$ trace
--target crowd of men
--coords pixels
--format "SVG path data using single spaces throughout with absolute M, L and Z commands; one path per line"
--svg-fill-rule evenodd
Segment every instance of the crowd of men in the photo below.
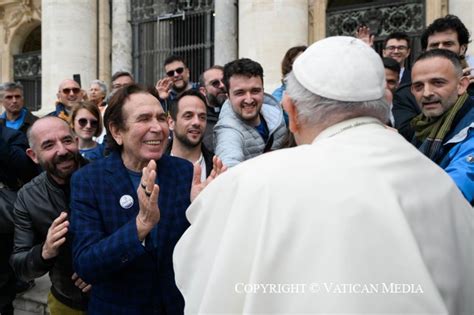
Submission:
M 448 15 L 429 24 L 421 38 L 422 53 L 409 68 L 408 61 L 413 43 L 404 32 L 396 32 L 386 37 L 381 57 L 371 47 L 374 39 L 366 25 L 358 29 L 355 37 L 329 37 L 310 46 L 295 46 L 283 61 L 284 77 L 277 98 L 264 91 L 264 71 L 259 63 L 246 57 L 206 69 L 195 83 L 190 81 L 190 70 L 182 56 L 170 55 L 163 64 L 165 76 L 152 88 L 144 89 L 126 70 L 113 74 L 110 92 L 102 80 L 93 80 L 86 92 L 76 80 L 65 79 L 59 83 L 55 111 L 38 119 L 25 106 L 22 84 L 11 82 L 1 84 L 0 97 L 4 112 L 0 117 L 0 314 L 12 314 L 15 294 L 32 286 L 34 279 L 48 273 L 52 283 L 47 303 L 51 314 L 164 314 L 201 313 L 276 313 L 299 312 L 377 313 L 391 312 L 473 314 L 474 271 L 472 241 L 474 228 L 474 101 L 471 90 L 474 76 L 466 59 L 470 33 L 456 16 Z M 237 291 L 237 283 L 301 283 L 335 283 L 418 283 L 424 294 L 405 296 L 317 295 L 313 294 L 271 295 Z M 88 106 L 99 108 L 96 117 L 81 118 L 77 125 L 93 135 L 104 158 L 88 159 L 74 129 L 76 113 Z

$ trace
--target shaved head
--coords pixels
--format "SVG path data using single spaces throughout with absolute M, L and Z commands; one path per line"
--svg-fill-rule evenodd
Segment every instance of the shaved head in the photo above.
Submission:
M 59 84 L 57 96 L 58 100 L 68 109 L 66 110 L 71 110 L 74 103 L 83 100 L 83 94 L 80 85 L 76 81 L 69 79 L 65 79 Z
M 46 116 L 35 121 L 31 127 L 27 130 L 27 136 L 30 148 L 35 150 L 34 146 L 38 143 L 36 137 L 45 129 L 49 129 L 54 130 L 58 127 L 64 126 L 68 129 L 70 134 L 73 135 L 73 132 L 67 122 L 60 118 L 53 116 Z

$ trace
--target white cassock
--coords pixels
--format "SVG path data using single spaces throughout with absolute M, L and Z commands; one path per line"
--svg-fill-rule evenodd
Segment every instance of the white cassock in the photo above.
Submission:
M 225 173 L 208 186 L 186 211 L 191 226 L 176 245 L 174 256 L 176 282 L 185 299 L 185 313 L 274 313 L 357 314 L 474 314 L 473 210 L 448 175 L 395 132 L 387 129 L 371 118 L 362 117 L 340 123 L 325 130 L 311 144 L 269 153 L 243 163 Z

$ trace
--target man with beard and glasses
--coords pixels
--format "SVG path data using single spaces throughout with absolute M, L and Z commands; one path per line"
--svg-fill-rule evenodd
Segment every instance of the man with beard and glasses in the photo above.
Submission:
M 192 82 L 189 81 L 190 75 L 189 70 L 183 57 L 176 55 L 171 55 L 164 60 L 164 70 L 166 77 L 162 78 L 156 83 L 155 87 L 159 95 L 160 101 L 165 111 L 168 111 L 172 101 L 176 99 L 178 94 L 190 89 L 198 90 L 199 86 L 198 83 Z
M 173 132 L 173 137 L 168 149 L 168 153 L 172 156 L 179 157 L 187 160 L 194 164 L 198 164 L 201 168 L 201 181 L 203 181 L 209 176 L 213 166 L 213 158 L 214 154 L 209 150 L 203 142 L 204 134 L 204 130 L 206 130 L 206 104 L 205 99 L 202 94 L 194 90 L 188 90 L 179 95 L 177 100 L 171 107 L 169 113 L 168 121 L 170 128 Z
M 207 148 L 214 148 L 213 137 L 213 129 L 218 119 L 221 107 L 227 99 L 227 92 L 223 80 L 223 74 L 224 68 L 219 65 L 214 65 L 203 72 L 199 79 L 200 88 L 199 89 L 206 99 L 207 119 L 207 126 L 204 135 L 203 142 Z
M 85 314 L 87 303 L 86 292 L 91 288 L 77 276 L 72 267 L 72 254 L 70 245 L 69 222 L 69 204 L 70 194 L 69 181 L 72 175 L 84 162 L 79 153 L 77 139 L 66 122 L 57 117 L 48 116 L 37 120 L 28 131 L 27 135 L 30 147 L 26 152 L 31 159 L 42 167 L 44 171 L 19 190 L 17 199 L 14 205 L 14 220 L 15 224 L 14 247 L 10 262 L 14 270 L 20 279 L 27 281 L 41 276 L 48 272 L 52 283 L 51 291 L 48 297 L 48 306 L 52 315 L 57 314 Z

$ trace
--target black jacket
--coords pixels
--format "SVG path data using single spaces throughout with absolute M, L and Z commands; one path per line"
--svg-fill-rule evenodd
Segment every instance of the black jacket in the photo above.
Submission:
M 58 256 L 52 259 L 44 260 L 41 255 L 42 249 L 48 230 L 52 223 L 59 215 L 63 211 L 69 212 L 69 186 L 62 187 L 56 184 L 45 171 L 19 190 L 17 199 L 14 206 L 14 218 L 15 224 L 14 247 L 10 262 L 18 277 L 24 280 L 30 280 L 41 276 L 49 272 L 52 284 L 51 292 L 62 303 L 75 309 L 85 310 L 87 305 L 87 297 L 74 284 L 71 278 L 73 273 L 71 241 L 68 233 L 66 241 L 60 248 Z
M 22 132 L 3 126 L 0 121 L 0 182 L 7 186 L 12 190 L 18 190 L 22 185 L 30 180 L 38 174 L 38 168 L 26 154 L 26 150 L 28 147 L 26 136 Z
M 413 118 L 421 113 L 421 111 L 417 103 L 415 98 L 411 92 L 411 82 L 400 85 L 394 95 L 392 112 L 394 117 L 395 127 L 399 132 L 407 141 L 411 141 L 414 135 L 414 131 L 410 124 L 410 123 Z
M 214 134 L 213 130 L 218 120 L 219 116 L 219 112 L 220 108 L 216 108 L 208 106 L 206 106 L 207 112 L 207 123 L 206 128 L 204 133 L 203 144 L 212 151 L 214 151 Z
M 212 159 L 213 159 L 214 154 L 211 150 L 207 149 L 206 145 L 203 144 L 205 143 L 201 143 L 201 150 L 206 166 L 206 177 L 209 176 L 211 171 L 212 171 L 213 165 Z M 173 143 L 172 138 L 168 141 L 168 146 L 166 150 L 166 154 L 169 155 L 171 154 L 172 145 Z

